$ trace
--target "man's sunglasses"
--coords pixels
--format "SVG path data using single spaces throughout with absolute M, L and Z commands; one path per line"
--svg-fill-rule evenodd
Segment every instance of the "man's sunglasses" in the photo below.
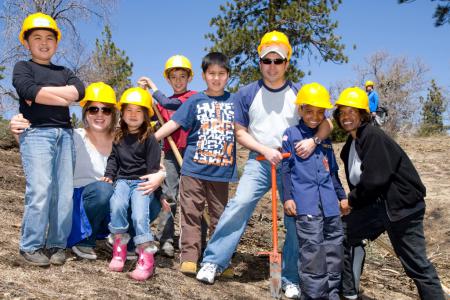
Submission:
M 112 114 L 113 110 L 113 108 L 109 107 L 100 107 L 102 108 L 95 106 L 91 106 L 87 108 L 87 112 L 91 115 L 95 115 L 98 114 L 100 110 L 101 110 L 104 115 L 108 115 L 108 116 Z
M 285 60 L 287 59 L 279 58 L 273 60 L 268 58 L 264 58 L 259 60 L 264 64 L 269 65 L 273 63 L 273 64 L 278 65 L 282 64 L 287 61 Z

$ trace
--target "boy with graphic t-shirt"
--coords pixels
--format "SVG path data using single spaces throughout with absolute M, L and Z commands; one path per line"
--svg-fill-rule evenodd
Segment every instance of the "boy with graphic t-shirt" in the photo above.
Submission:
M 181 227 L 180 241 L 181 249 L 181 261 L 180 272 L 189 275 L 195 275 L 197 270 L 197 263 L 201 253 L 200 240 L 200 226 L 203 211 L 207 202 L 211 220 L 210 225 L 210 234 L 212 234 L 228 200 L 228 182 L 237 180 L 237 171 L 235 159 L 234 114 L 234 107 L 231 94 L 223 90 L 229 78 L 230 69 L 228 58 L 221 53 L 211 52 L 202 59 L 202 76 L 208 86 L 206 90 L 193 96 L 178 109 L 170 121 L 154 134 L 159 141 L 181 127 L 186 130 L 190 130 L 181 171 L 180 185 Z

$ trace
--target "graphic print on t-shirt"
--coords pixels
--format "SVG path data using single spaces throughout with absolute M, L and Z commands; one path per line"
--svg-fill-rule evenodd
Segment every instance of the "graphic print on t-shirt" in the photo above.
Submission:
M 198 137 L 197 148 L 193 159 L 196 163 L 209 165 L 222 166 L 231 166 L 233 163 L 233 154 L 235 141 L 234 136 L 234 112 L 233 103 L 227 103 L 214 101 L 210 103 L 202 103 L 197 105 L 197 120 L 200 122 L 201 126 L 198 132 Z

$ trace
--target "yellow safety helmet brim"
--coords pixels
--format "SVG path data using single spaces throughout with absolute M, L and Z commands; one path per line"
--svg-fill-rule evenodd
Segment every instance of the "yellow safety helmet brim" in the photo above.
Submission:
M 184 69 L 188 72 L 190 77 L 193 77 L 194 74 L 192 69 L 192 65 L 189 59 L 186 57 L 182 55 L 175 55 L 171 57 L 166 61 L 164 70 L 163 74 L 166 79 L 168 78 L 168 73 L 169 75 L 170 70 L 177 68 Z
M 369 100 L 366 92 L 360 88 L 358 87 L 351 87 L 343 90 L 339 96 L 339 97 L 335 104 L 337 106 L 346 106 L 353 107 L 359 109 L 363 109 L 367 111 L 368 112 L 370 112 L 369 107 Z
M 57 42 L 59 42 L 62 36 L 61 32 L 57 25 L 56 21 L 50 16 L 42 13 L 36 13 L 30 15 L 26 17 L 22 25 L 22 28 L 19 35 L 19 39 L 22 45 L 25 45 L 24 37 L 26 32 L 33 29 L 45 29 L 50 30 L 56 33 Z
M 261 58 L 261 54 L 263 47 L 274 44 L 281 44 L 287 47 L 287 60 L 291 60 L 290 59 L 292 55 L 292 48 L 289 42 L 289 40 L 287 36 L 283 33 L 278 31 L 272 31 L 267 33 L 262 37 L 262 38 L 260 43 L 257 49 L 258 50 L 258 54 Z
M 319 83 L 313 82 L 314 83 L 305 84 L 299 91 L 297 95 L 296 101 L 295 103 L 299 105 L 310 105 L 316 107 L 327 109 L 334 108 L 330 100 L 330 96 L 328 90 L 323 86 Z
M 85 92 L 85 96 L 79 103 L 80 107 L 84 107 L 87 102 L 90 101 L 95 102 L 99 102 L 116 105 L 116 96 L 115 92 L 111 86 L 102 82 L 96 82 L 91 84 L 86 88 Z
M 147 108 L 149 113 L 150 118 L 154 115 L 153 107 L 152 109 L 153 100 L 151 95 L 148 91 L 143 89 L 139 87 L 134 87 L 128 89 L 124 91 L 118 104 L 117 103 L 117 107 L 120 111 L 121 109 L 123 104 L 132 104 L 142 106 Z

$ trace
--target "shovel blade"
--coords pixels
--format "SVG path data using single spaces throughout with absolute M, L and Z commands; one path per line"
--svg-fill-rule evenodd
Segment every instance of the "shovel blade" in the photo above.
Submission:
M 276 299 L 280 299 L 282 295 L 282 291 L 281 270 L 282 272 L 281 255 L 277 253 L 275 254 L 271 254 L 270 257 L 270 288 L 271 296 Z

